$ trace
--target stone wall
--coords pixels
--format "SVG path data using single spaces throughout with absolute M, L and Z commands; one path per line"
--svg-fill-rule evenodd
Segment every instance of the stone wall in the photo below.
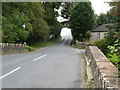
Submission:
M 103 90 L 110 90 L 108 89 L 113 90 L 115 89 L 116 90 L 118 89 L 118 70 L 107 58 L 96 46 L 88 46 L 86 49 L 86 50 L 85 54 L 87 58 L 87 62 L 89 62 L 89 64 L 88 64 L 91 68 L 95 83 L 97 88 L 100 88 L 100 90 L 102 89 Z
M 76 46 L 79 48 L 84 48 L 88 46 L 91 46 L 91 44 L 83 42 L 76 42 Z
M 3 54 L 13 53 L 17 52 L 21 52 L 25 50 L 25 45 L 23 44 L 18 44 L 4 43 L 0 43 L 0 53 Z

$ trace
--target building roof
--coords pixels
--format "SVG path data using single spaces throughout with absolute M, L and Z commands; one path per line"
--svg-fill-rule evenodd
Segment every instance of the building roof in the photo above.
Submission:
M 111 25 L 113 24 L 104 24 L 90 31 L 95 32 L 106 32 L 110 30 L 105 26 Z

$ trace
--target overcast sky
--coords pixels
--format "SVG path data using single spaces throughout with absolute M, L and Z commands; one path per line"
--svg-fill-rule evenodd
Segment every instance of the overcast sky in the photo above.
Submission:
M 105 13 L 109 10 L 110 10 L 111 7 L 106 3 L 104 2 L 109 2 L 113 0 L 90 0 L 92 4 L 93 10 L 94 8 L 95 13 L 99 15 L 101 13 Z

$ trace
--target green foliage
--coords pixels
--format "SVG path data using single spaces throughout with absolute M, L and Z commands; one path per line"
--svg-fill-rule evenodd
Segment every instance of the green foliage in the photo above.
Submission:
M 91 32 L 89 31 L 88 30 L 85 34 L 84 38 L 87 38 L 89 41 L 89 39 L 91 36 Z
M 97 45 L 109 59 L 118 69 L 119 71 L 120 69 L 120 30 L 119 32 L 120 28 L 120 23 L 118 22 L 120 19 L 119 17 L 118 19 L 119 15 L 119 10 L 118 3 L 114 2 L 110 2 L 110 5 L 114 7 L 106 14 L 101 14 L 99 17 L 98 21 L 98 25 L 104 24 L 107 23 L 115 23 L 111 26 L 108 26 L 109 30 L 110 30 L 106 35 L 103 41 L 103 42 L 99 40 L 99 41 L 94 42 L 96 46 Z M 119 72 L 119 76 L 120 78 L 120 74 Z M 117 21 L 117 25 L 116 23 Z
M 56 17 L 58 16 L 57 12 L 53 9 L 56 8 L 58 8 L 60 4 L 59 2 L 54 3 L 56 2 L 52 3 L 54 2 L 46 2 L 45 4 L 44 2 L 45 12 L 46 10 L 45 15 L 45 19 L 50 27 L 50 31 L 49 35 L 53 35 L 54 37 L 52 38 L 59 37 L 61 28 L 62 28 L 61 24 L 58 22 Z
M 116 18 L 113 14 L 111 10 L 109 11 L 108 11 L 106 15 L 108 23 L 114 23 L 116 19 Z
M 71 2 L 65 2 L 60 5 L 64 8 L 61 10 L 61 14 L 63 14 L 61 16 L 67 19 L 69 19 L 70 15 L 70 11 L 73 6 L 73 3 Z
M 110 61 L 119 69 L 117 70 L 120 70 L 120 59 L 116 53 L 112 53 L 114 54 L 108 54 L 107 56 Z M 119 79 L 120 77 L 120 73 L 119 71 L 118 75 Z
M 12 20 L 16 21 L 15 20 L 16 19 L 10 20 L 5 17 L 3 17 L 3 40 L 1 41 L 11 43 L 19 42 L 23 42 L 27 39 L 29 32 L 27 31 L 23 28 L 22 29 L 22 24 L 20 28 L 20 24 L 18 27 L 16 24 L 16 22 L 15 23 L 11 21 L 14 21 Z
M 120 32 L 120 21 L 119 23 L 120 19 L 120 9 L 119 5 L 120 7 L 120 2 L 109 2 L 109 5 L 112 6 L 111 10 L 110 10 L 112 14 L 115 19 L 114 21 L 115 27 L 115 31 Z
M 112 54 L 108 54 L 107 56 L 110 61 L 118 68 L 119 71 L 120 69 L 120 58 L 116 55 L 118 54 L 114 53 Z
M 118 68 L 120 71 L 120 56 L 119 54 L 120 50 L 120 41 L 118 39 L 114 42 L 114 46 L 108 46 L 109 50 L 110 48 L 110 52 L 111 54 L 106 55 L 108 56 L 110 61 L 115 64 Z M 117 56 L 119 55 L 119 57 Z
M 58 23 L 56 19 L 57 13 L 58 12 L 55 12 L 54 8 L 58 8 L 60 4 L 61 3 L 50 3 L 52 2 L 47 3 L 33 2 L 3 2 L 2 10 L 3 12 L 2 11 L 3 31 L 3 42 L 16 43 L 20 43 L 27 42 L 29 44 L 37 42 L 45 42 L 49 40 L 49 37 L 51 34 L 57 37 L 59 34 L 61 28 L 60 23 Z M 24 26 L 26 27 L 23 27 Z
M 34 51 L 35 49 L 36 48 L 26 45 L 25 48 L 26 49 L 30 51 Z
M 120 38 L 114 37 L 117 35 L 119 35 L 119 32 L 111 31 L 113 32 L 109 32 L 104 39 L 99 40 L 94 42 L 93 45 L 99 46 L 97 47 L 100 48 L 102 51 L 114 65 L 120 70 Z
M 106 51 L 105 46 L 104 48 L 105 40 L 106 39 L 99 39 L 101 40 L 97 40 L 92 43 L 92 45 L 96 46 L 103 51 L 103 50 Z
M 16 3 L 9 3 L 5 2 L 7 3 L 3 3 L 3 8 L 2 6 L 3 10 L 3 15 L 2 19 L 3 23 L 2 22 L 3 26 L 2 24 L 3 28 L 2 27 L 3 31 L 3 42 L 16 43 L 18 43 L 26 41 L 29 35 L 29 31 L 28 30 L 23 28 L 22 26 L 28 21 L 27 18 L 27 17 L 24 13 L 19 11 L 19 8 L 16 8 L 14 7 L 20 4 Z
M 95 45 L 99 47 L 106 56 L 109 52 L 110 54 L 110 51 L 107 47 L 114 44 L 114 41 L 118 38 L 114 37 L 114 35 L 118 35 L 118 33 L 113 31 L 111 31 L 107 33 L 104 39 L 101 39 L 93 42 L 93 45 Z
M 86 32 L 92 29 L 93 29 L 94 25 L 94 13 L 92 9 L 91 3 L 89 2 L 81 2 L 77 3 L 74 3 L 73 8 L 71 8 L 70 13 L 69 27 L 71 28 L 72 34 L 74 39 L 79 41 L 83 41 L 83 37 L 84 39 L 86 35 Z
M 114 41 L 114 44 L 115 45 L 111 46 L 106 47 L 109 48 L 111 50 L 110 53 L 116 53 L 120 51 L 120 39 L 116 39 L 118 40 Z
M 108 22 L 108 20 L 106 14 L 100 14 L 97 19 L 97 22 L 98 26 L 102 25 L 103 24 L 107 24 Z
M 114 15 L 114 24 L 111 28 L 110 26 L 110 29 L 114 29 L 113 33 L 114 31 L 113 35 L 112 33 L 110 40 L 109 38 L 110 41 L 113 40 L 114 37 L 114 42 L 112 44 L 108 45 L 108 49 L 110 49 L 110 53 L 114 54 L 115 53 L 119 58 L 120 60 L 120 22 L 119 24 L 120 16 L 120 6 L 119 8 L 120 2 L 110 2 L 109 5 L 113 7 L 112 8 L 110 11 L 112 15 L 113 17 Z M 116 25 L 116 23 L 117 23 L 117 24 Z M 109 36 L 110 38 L 110 35 Z
M 108 11 L 106 14 L 102 13 L 100 15 L 96 15 L 95 17 L 96 21 L 96 27 L 97 27 L 103 24 L 113 23 L 114 22 L 116 18 L 112 13 L 111 11 Z
M 117 48 L 116 50 L 114 46 L 108 46 L 108 47 L 111 51 L 109 52 L 113 53 L 118 51 Z
M 108 57 L 111 62 L 116 63 L 120 62 L 120 60 L 116 54 L 115 53 L 113 54 L 108 54 Z

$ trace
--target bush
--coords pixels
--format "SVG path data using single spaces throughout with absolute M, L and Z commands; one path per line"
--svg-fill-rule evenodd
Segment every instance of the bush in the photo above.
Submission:
M 107 55 L 109 60 L 114 64 L 116 65 L 116 68 L 117 66 L 120 71 L 120 63 L 119 65 L 120 61 L 119 58 L 115 53 L 113 54 L 109 54 Z
M 34 51 L 36 49 L 30 46 L 25 46 L 25 50 L 26 49 L 30 51 Z
M 99 39 L 101 40 L 97 40 L 92 43 L 93 46 L 97 46 L 104 54 L 107 54 L 109 51 L 108 47 L 107 49 L 107 44 L 105 39 Z
M 101 40 L 97 40 L 93 42 L 93 45 L 99 47 L 100 49 L 103 45 L 105 41 L 105 39 L 99 39 Z
M 117 67 L 119 71 L 118 76 L 120 79 L 120 60 L 118 56 L 114 53 L 115 54 L 109 54 L 107 55 L 109 60 L 111 61 L 109 62 L 111 62 Z
M 114 41 L 118 39 L 117 38 L 113 36 L 118 34 L 118 33 L 113 31 L 109 31 L 106 35 L 104 39 L 96 40 L 98 41 L 93 42 L 93 45 L 97 46 L 100 50 L 101 48 L 101 50 L 106 56 L 109 52 L 110 54 L 110 51 L 107 47 L 111 45 L 112 47 L 114 45 Z

